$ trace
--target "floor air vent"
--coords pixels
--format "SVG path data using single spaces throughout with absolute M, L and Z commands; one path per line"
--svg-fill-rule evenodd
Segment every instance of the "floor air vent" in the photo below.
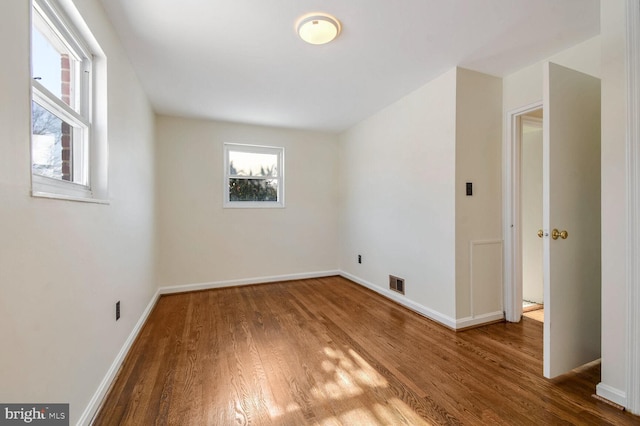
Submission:
M 392 291 L 393 290 L 402 294 L 404 294 L 404 279 L 396 277 L 390 274 L 389 279 L 389 287 Z

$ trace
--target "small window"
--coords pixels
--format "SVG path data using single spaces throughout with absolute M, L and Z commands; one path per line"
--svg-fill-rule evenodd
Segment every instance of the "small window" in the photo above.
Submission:
M 92 198 L 89 163 L 92 137 L 92 56 L 76 30 L 55 3 L 49 0 L 33 0 L 31 47 L 32 79 L 32 134 L 31 138 L 32 184 L 33 195 L 58 196 L 65 198 Z
M 224 207 L 237 208 L 253 208 L 284 207 L 284 148 L 236 144 L 226 143 L 224 147 Z

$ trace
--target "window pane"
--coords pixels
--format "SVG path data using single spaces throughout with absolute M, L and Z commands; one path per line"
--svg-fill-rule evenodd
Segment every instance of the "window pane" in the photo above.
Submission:
M 278 184 L 276 179 L 247 179 L 229 178 L 229 201 L 272 201 L 277 202 L 277 186 Z
M 76 103 L 74 93 L 75 86 L 74 82 L 78 62 L 50 28 L 38 28 L 43 26 L 42 19 L 34 15 L 34 20 L 35 24 L 32 33 L 32 61 L 33 73 L 32 78 L 38 81 L 54 95 L 75 110 L 78 109 Z
M 277 168 L 278 154 L 273 154 L 253 153 L 238 151 L 229 151 L 229 172 L 230 176 L 251 176 L 278 177 L 278 172 Z
M 72 157 L 71 153 L 73 144 L 73 127 L 38 104 L 32 101 L 32 169 L 33 173 L 52 178 L 69 181 L 73 181 L 72 170 Z

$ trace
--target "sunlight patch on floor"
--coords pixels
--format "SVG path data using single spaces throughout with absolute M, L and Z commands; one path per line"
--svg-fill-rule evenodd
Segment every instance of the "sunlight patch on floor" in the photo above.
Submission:
M 338 401 L 358 397 L 366 392 L 367 388 L 388 388 L 388 381 L 381 375 L 353 349 L 348 349 L 347 353 L 337 349 L 325 347 L 323 351 L 326 358 L 320 364 L 320 370 L 326 374 L 326 380 L 320 382 L 310 390 L 311 395 L 317 402 Z M 370 409 L 366 407 L 354 409 L 323 420 L 319 423 L 323 425 L 346 424 L 390 424 L 400 411 L 403 417 L 410 419 L 410 424 L 426 424 L 416 413 L 398 399 L 394 399 L 383 404 L 377 404 Z M 302 407 L 294 402 L 287 403 L 284 409 L 269 400 L 268 406 L 270 417 L 274 419 L 280 418 L 289 413 L 300 411 Z

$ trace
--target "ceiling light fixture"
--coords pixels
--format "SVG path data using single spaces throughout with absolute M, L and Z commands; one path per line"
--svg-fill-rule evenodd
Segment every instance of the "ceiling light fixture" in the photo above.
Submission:
M 298 33 L 302 40 L 308 43 L 318 45 L 328 43 L 336 38 L 340 34 L 341 28 L 340 22 L 334 17 L 330 15 L 322 13 L 312 13 L 303 16 L 297 21 L 296 28 Z

